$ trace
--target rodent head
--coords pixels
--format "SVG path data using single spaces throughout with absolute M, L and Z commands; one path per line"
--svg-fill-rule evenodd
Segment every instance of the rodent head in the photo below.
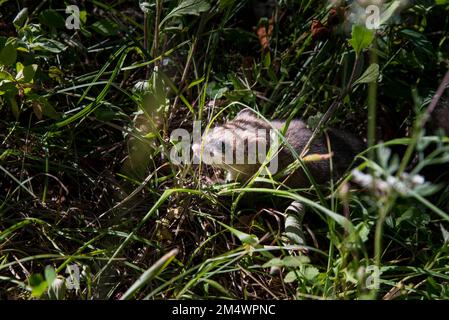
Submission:
M 225 168 L 225 161 L 226 149 L 229 153 L 233 149 L 234 141 L 235 137 L 232 131 L 228 130 L 221 126 L 210 129 L 203 134 L 201 141 L 195 142 L 192 147 L 195 156 L 205 163 L 221 168 Z
M 258 154 L 261 147 L 265 148 L 265 152 L 268 152 L 269 144 L 269 130 L 271 127 L 268 123 L 258 118 L 250 110 L 244 110 L 237 115 L 233 120 L 228 122 L 221 126 L 210 129 L 203 134 L 201 142 L 197 142 L 191 147 L 195 156 L 205 163 L 219 168 L 226 169 L 230 174 L 229 178 L 239 180 L 246 179 L 257 171 L 260 165 L 260 161 L 258 161 Z

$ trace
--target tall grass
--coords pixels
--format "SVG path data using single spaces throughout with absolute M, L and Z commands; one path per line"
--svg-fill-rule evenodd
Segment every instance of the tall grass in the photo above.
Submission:
M 29 9 L 27 18 L 14 26 L 12 22 L 22 8 L 19 3 L 7 2 L 1 5 L 8 26 L 0 35 L 2 49 L 8 37 L 17 38 L 17 61 L 38 67 L 32 80 L 17 91 L 1 83 L 0 109 L 0 299 L 47 299 L 49 294 L 64 299 L 447 299 L 449 191 L 444 171 L 435 173 L 434 164 L 447 164 L 449 157 L 449 139 L 425 129 L 421 118 L 448 69 L 448 8 L 443 5 L 414 5 L 403 10 L 396 24 L 390 24 L 377 33 L 373 44 L 357 53 L 350 44 L 351 30 L 344 24 L 329 28 L 327 37 L 317 40 L 311 33 L 312 20 L 320 20 L 326 26 L 331 6 L 327 2 L 279 1 L 268 50 L 264 50 L 253 27 L 269 26 L 270 22 L 252 17 L 250 1 L 160 1 L 144 3 L 145 14 L 134 2 L 87 1 L 80 9 L 88 14 L 79 31 L 57 25 L 58 15 L 65 18 L 63 8 L 52 1 Z M 343 128 L 367 139 L 367 150 L 361 154 L 357 172 L 348 172 L 341 180 L 301 190 L 221 183 L 224 174 L 207 166 L 175 165 L 168 156 L 175 142 L 170 140 L 170 133 L 179 127 L 191 131 L 193 120 L 201 120 L 204 128 L 231 119 L 242 107 L 249 107 L 267 119 L 302 117 L 318 135 L 323 125 Z M 15 63 L 6 63 L 0 52 L 0 81 L 18 73 Z M 370 81 L 357 81 L 372 64 L 379 64 L 379 75 Z M 65 293 L 57 292 L 55 279 L 67 280 Z M 415 184 L 410 181 L 420 173 L 433 180 Z M 285 209 L 294 201 L 302 205 L 293 215 Z M 356 178 L 358 172 L 371 181 L 363 186 Z

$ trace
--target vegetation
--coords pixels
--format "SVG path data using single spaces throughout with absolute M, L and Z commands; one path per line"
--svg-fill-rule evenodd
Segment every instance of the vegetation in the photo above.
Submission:
M 254 1 L 214 0 L 156 0 L 147 2 L 90 0 L 72 2 L 79 7 L 79 29 L 76 25 L 76 10 L 67 10 L 62 1 L 0 1 L 0 299 L 174 299 L 449 299 L 449 186 L 447 182 L 449 155 L 449 138 L 425 125 L 433 121 L 427 117 L 438 87 L 445 89 L 443 78 L 449 68 L 449 1 L 388 1 L 381 26 L 373 31 L 351 18 L 357 17 L 356 2 L 301 1 L 279 0 L 273 18 L 254 15 Z M 169 156 L 176 142 L 169 137 L 176 128 L 193 131 L 193 121 L 200 120 L 203 128 L 226 121 L 247 106 L 268 119 L 304 118 L 313 129 L 330 126 L 346 129 L 367 140 L 367 150 L 358 156 L 357 171 L 349 171 L 341 180 L 303 190 L 222 183 L 223 173 L 203 165 L 175 164 Z M 292 201 L 300 206 L 287 208 Z

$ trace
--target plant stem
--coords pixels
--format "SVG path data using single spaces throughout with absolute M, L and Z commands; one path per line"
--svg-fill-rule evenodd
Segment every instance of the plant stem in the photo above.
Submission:
M 154 33 L 152 51 L 152 57 L 155 58 L 158 56 L 159 36 L 159 28 L 160 20 L 162 9 L 162 1 L 160 0 L 156 0 L 156 11 L 154 29 Z M 158 61 L 155 61 L 155 66 L 159 65 L 160 60 L 156 60 Z
M 146 53 L 148 54 L 148 43 L 149 31 L 148 16 L 147 12 L 144 12 L 144 44 L 143 46 Z M 150 72 L 150 66 L 149 64 L 146 68 L 146 75 L 145 79 L 147 79 L 148 80 Z

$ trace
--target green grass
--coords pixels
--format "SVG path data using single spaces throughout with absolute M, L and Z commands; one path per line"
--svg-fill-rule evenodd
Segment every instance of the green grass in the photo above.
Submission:
M 3 2 L 1 20 L 6 22 L 0 33 L 0 299 L 45 299 L 56 296 L 67 299 L 449 299 L 449 190 L 446 167 L 449 160 L 449 138 L 427 129 L 422 119 L 449 67 L 449 7 L 425 1 L 402 10 L 396 23 L 385 24 L 365 46 L 358 47 L 355 41 L 371 35 L 358 35 L 347 25 L 335 26 L 326 39 L 314 39 L 310 32 L 313 19 L 326 23 L 331 7 L 327 1 L 279 1 L 269 49 L 264 51 L 254 29 L 259 22 L 248 13 L 247 1 L 194 1 L 194 6 L 182 7 L 192 1 L 151 1 L 146 14 L 132 1 L 86 1 L 79 9 L 87 13 L 80 30 L 67 30 L 61 22 L 67 17 L 61 3 L 47 0 L 12 22 L 23 8 L 15 1 Z M 359 171 L 376 179 L 365 185 L 359 183 L 350 171 L 338 182 L 302 190 L 219 183 L 224 174 L 207 166 L 177 165 L 170 161 L 170 133 L 179 127 L 191 132 L 194 120 L 202 121 L 202 129 L 226 121 L 247 106 L 268 119 L 301 117 L 318 133 L 322 125 L 346 129 L 367 140 L 369 147 L 360 157 Z M 67 279 L 69 269 L 80 274 L 79 289 L 56 293 L 56 279 Z M 413 184 L 410 176 L 423 173 L 429 181 Z M 301 203 L 304 209 L 285 211 L 292 200 Z M 375 279 L 373 269 L 382 273 Z M 258 26 L 270 24 L 262 19 Z

